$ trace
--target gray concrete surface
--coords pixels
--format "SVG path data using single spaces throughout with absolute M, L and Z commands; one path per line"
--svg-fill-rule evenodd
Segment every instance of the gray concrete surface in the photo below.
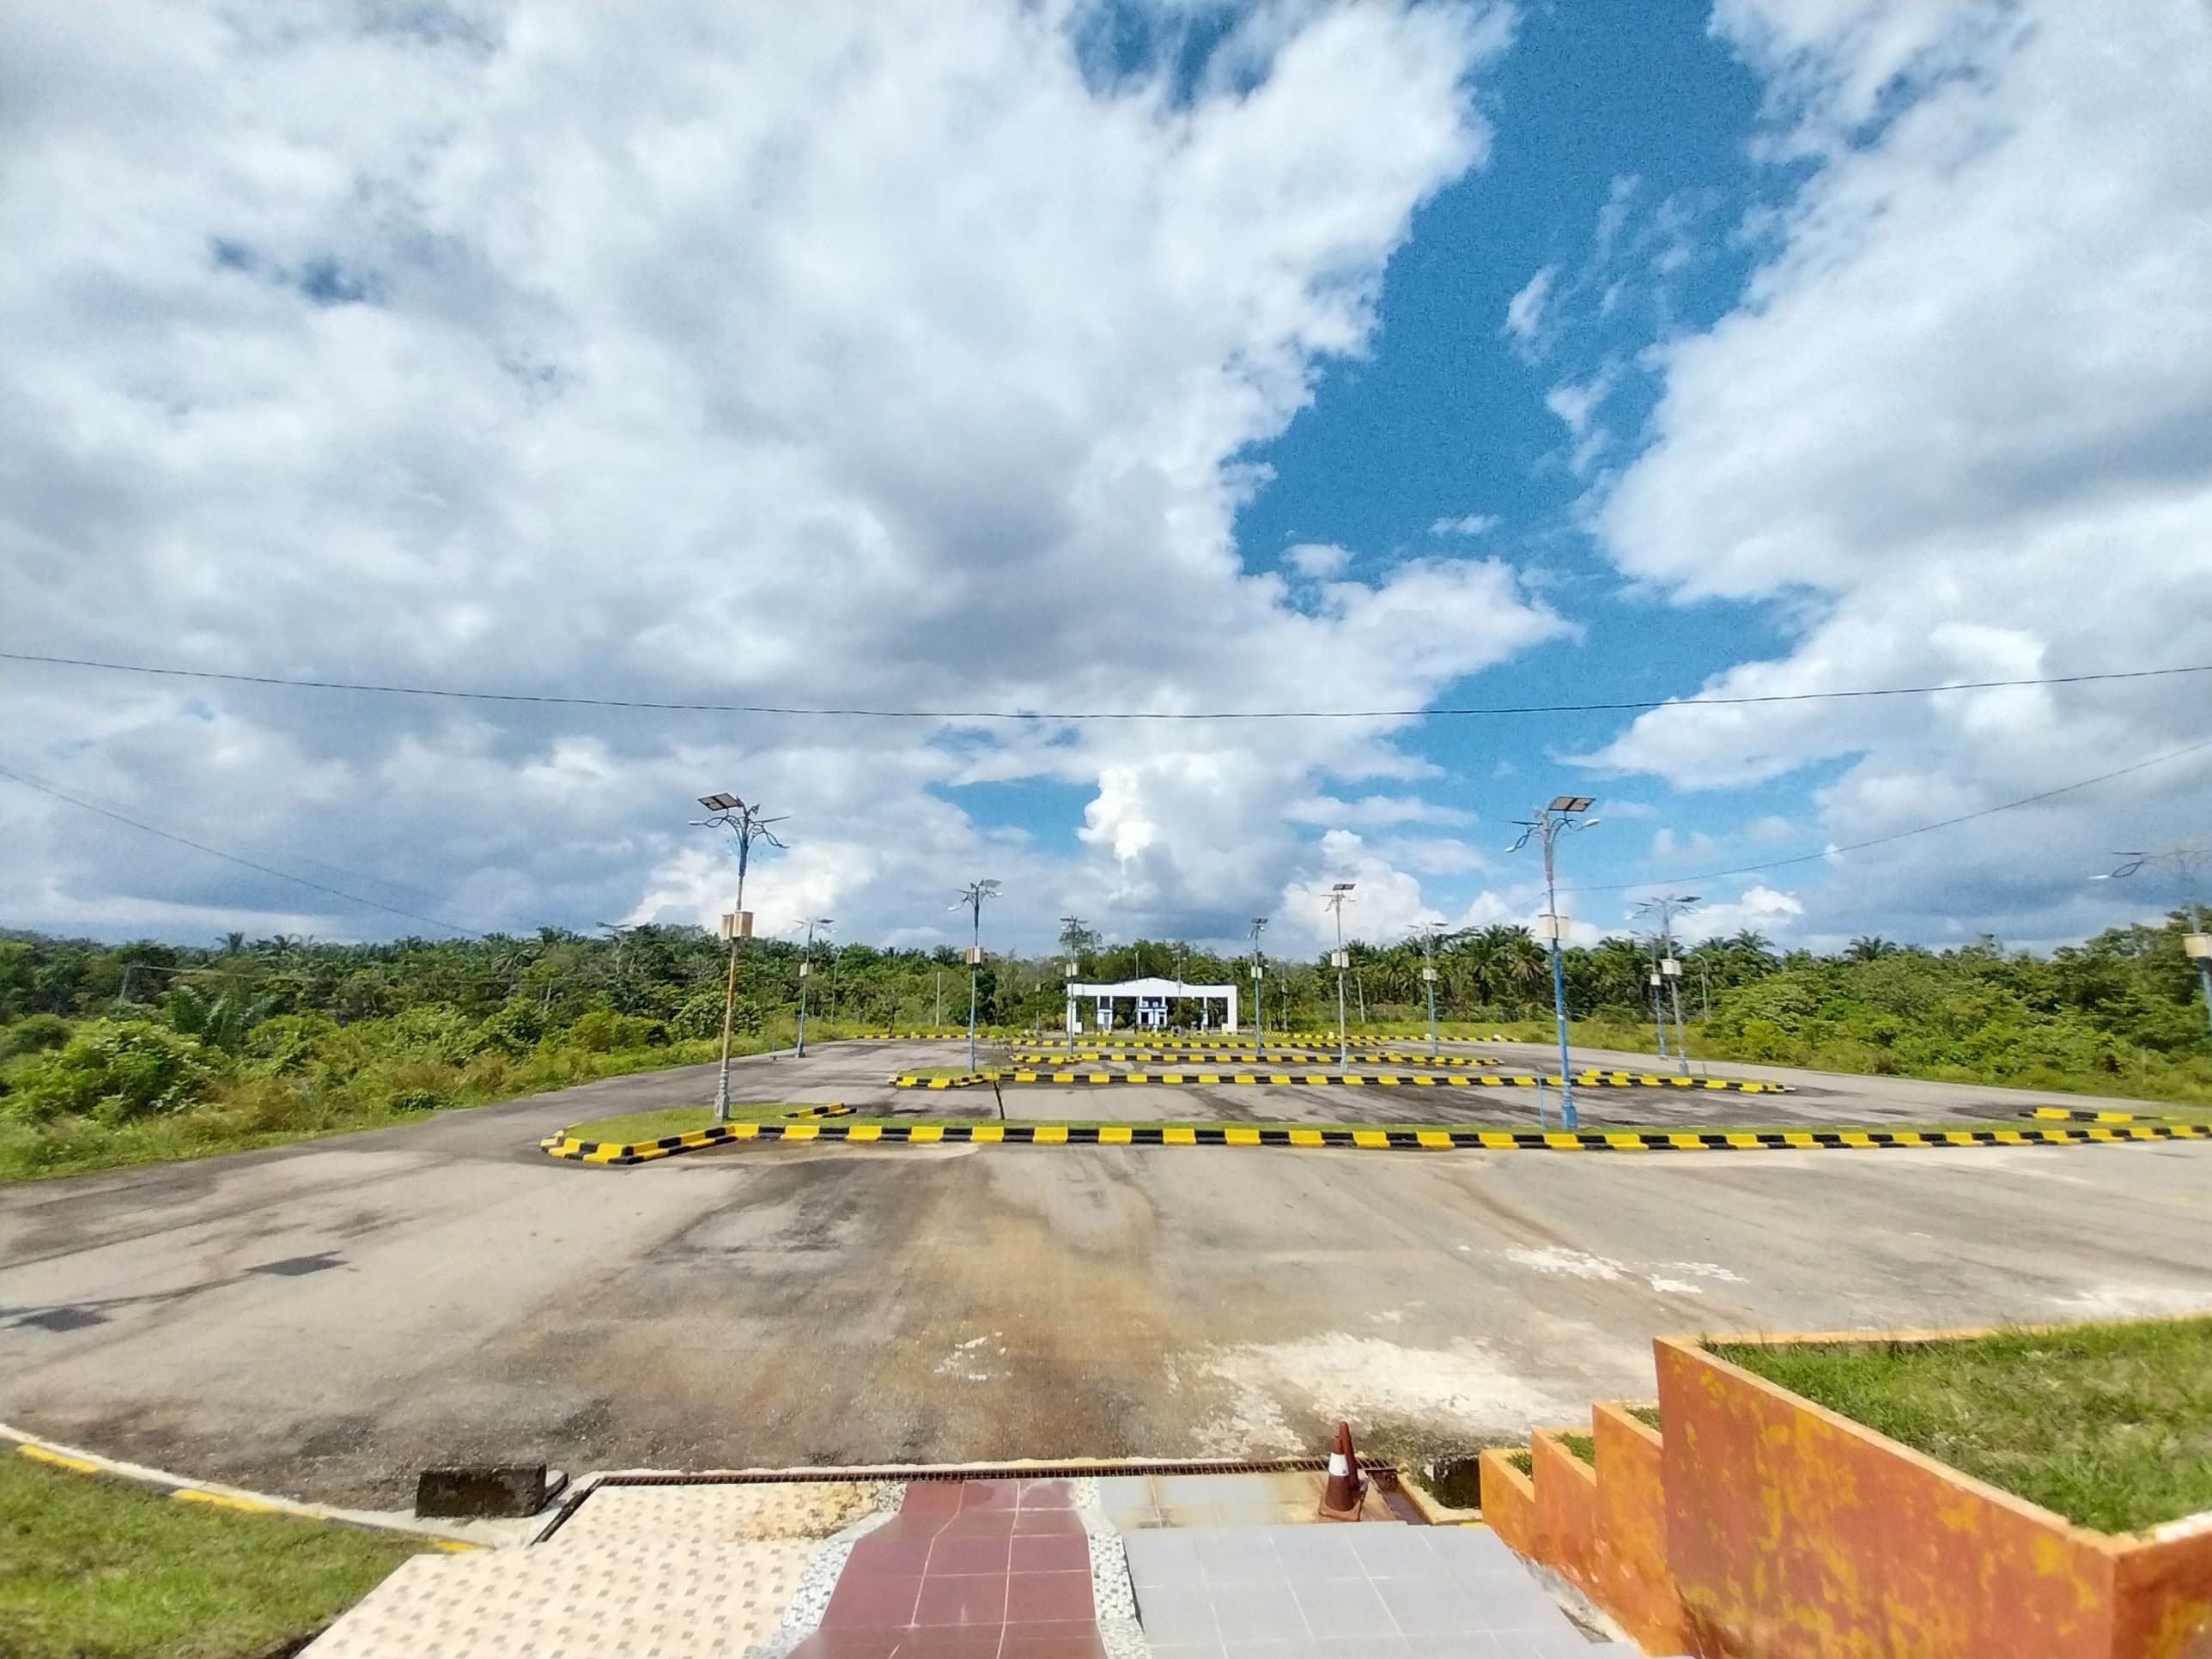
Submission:
M 1649 1336 L 1660 1332 L 1946 1324 L 2212 1309 L 2212 1146 L 1629 1157 L 1093 1148 L 735 1148 L 621 1171 L 554 1163 L 533 1141 L 581 1117 L 705 1097 L 712 1073 L 626 1079 L 395 1129 L 193 1164 L 0 1189 L 0 1416 L 21 1428 L 196 1474 L 331 1502 L 400 1503 L 419 1467 L 450 1458 L 544 1458 L 569 1468 L 1314 1451 L 1341 1414 L 1384 1450 L 1463 1445 L 1579 1416 L 1589 1400 L 1650 1389 Z M 741 1097 L 837 1099 L 888 1072 L 882 1048 L 743 1063 Z

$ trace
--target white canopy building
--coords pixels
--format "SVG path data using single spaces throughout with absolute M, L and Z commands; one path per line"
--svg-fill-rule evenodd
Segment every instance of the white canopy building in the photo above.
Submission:
M 1197 985 L 1160 977 L 1146 977 L 1117 982 L 1068 982 L 1065 1027 L 1070 1033 L 1079 1030 L 1079 1003 L 1087 1000 L 1093 1004 L 1091 1030 L 1109 1030 L 1121 1025 L 1158 1030 L 1168 1025 L 1170 1004 L 1176 1001 L 1197 1001 L 1200 1004 L 1201 1025 L 1238 1030 L 1238 988 L 1233 985 Z M 1215 1003 L 1224 1004 L 1224 1013 L 1218 1021 L 1213 1018 Z M 1125 1016 L 1116 1003 L 1133 1005 Z

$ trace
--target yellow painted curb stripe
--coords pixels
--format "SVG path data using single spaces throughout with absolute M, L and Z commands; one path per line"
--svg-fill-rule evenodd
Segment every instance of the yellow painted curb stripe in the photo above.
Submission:
M 20 1444 L 17 1449 L 21 1455 L 36 1462 L 81 1474 L 95 1474 L 100 1471 L 96 1464 L 48 1450 L 43 1447 L 29 1444 Z

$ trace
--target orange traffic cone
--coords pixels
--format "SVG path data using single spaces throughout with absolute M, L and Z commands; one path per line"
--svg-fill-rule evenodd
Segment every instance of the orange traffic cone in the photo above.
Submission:
M 1364 1492 L 1348 1424 L 1339 1421 L 1328 1463 L 1328 1474 L 1318 1511 L 1323 1520 L 1353 1522 L 1359 1519 Z

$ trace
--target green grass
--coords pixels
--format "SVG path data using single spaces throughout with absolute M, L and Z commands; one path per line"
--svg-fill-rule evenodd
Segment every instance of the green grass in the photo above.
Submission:
M 1655 1431 L 1660 1431 L 1662 1428 L 1660 1413 L 1656 1407 L 1631 1406 L 1626 1407 L 1628 1413 Z
M 2133 1531 L 2212 1509 L 2212 1317 L 2079 1327 L 2057 1333 L 2003 1332 L 1980 1339 L 1920 1344 L 1849 1343 L 1812 1346 L 1712 1343 L 1714 1353 L 1971 1475 L 2087 1526 L 2108 1532 Z
M 1528 1449 L 1518 1448 L 1506 1451 L 1505 1460 L 1519 1473 L 1524 1476 L 1533 1476 L 1533 1455 Z
M 633 1143 L 652 1140 L 713 1127 L 714 1116 L 712 1106 L 684 1106 L 605 1117 L 578 1123 L 562 1133 L 579 1141 Z M 728 1110 L 730 1122 L 763 1122 L 778 1121 L 803 1108 L 799 1103 L 732 1103 Z
M 1556 1436 L 1557 1440 L 1572 1455 L 1587 1465 L 1595 1466 L 1595 1443 L 1593 1436 L 1572 1431 L 1562 1431 Z
M 0 1651 L 15 1659 L 251 1659 L 323 1627 L 425 1544 L 393 1535 L 280 1516 L 251 1515 L 191 1505 L 108 1480 L 43 1469 L 13 1454 L 0 1457 Z

